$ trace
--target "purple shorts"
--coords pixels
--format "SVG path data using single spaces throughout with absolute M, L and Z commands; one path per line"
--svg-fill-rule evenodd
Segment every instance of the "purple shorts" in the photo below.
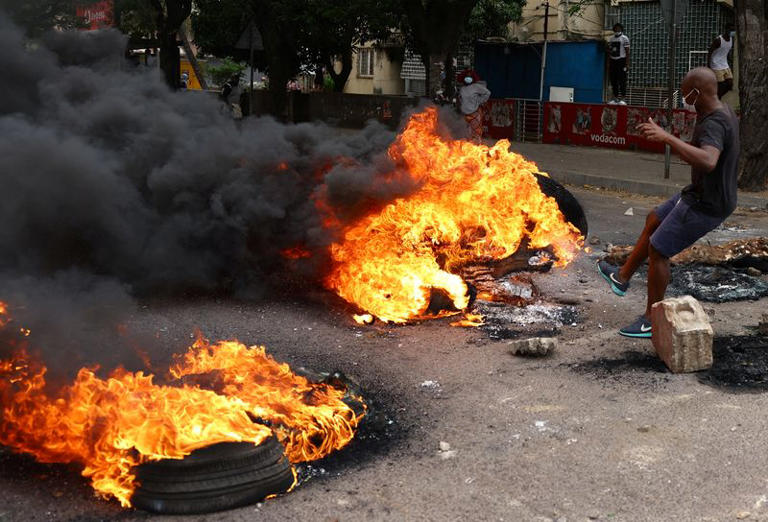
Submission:
M 660 253 L 666 257 L 672 257 L 687 248 L 723 222 L 724 218 L 710 216 L 692 208 L 677 194 L 655 208 L 654 212 L 661 222 L 650 238 L 651 245 Z

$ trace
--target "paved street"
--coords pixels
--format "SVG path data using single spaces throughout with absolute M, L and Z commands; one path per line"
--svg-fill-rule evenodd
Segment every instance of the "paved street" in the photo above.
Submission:
M 262 343 L 280 360 L 318 370 L 339 369 L 357 380 L 379 414 L 376 426 L 367 429 L 368 437 L 313 468 L 315 476 L 286 496 L 230 512 L 168 520 L 221 521 L 272 520 L 466 520 L 549 521 L 768 520 L 768 444 L 765 433 L 768 393 L 740 393 L 710 385 L 696 375 L 671 375 L 652 354 L 650 342 L 620 338 L 615 330 L 640 313 L 646 295 L 640 278 L 624 299 L 613 295 L 594 271 L 592 258 L 584 254 L 566 269 L 533 276 L 545 294 L 579 300 L 580 322 L 562 327 L 558 352 L 542 360 L 510 356 L 503 342 L 492 341 L 480 330 L 451 328 L 445 320 L 413 325 L 360 327 L 351 322 L 348 311 L 323 291 L 313 290 L 306 295 L 270 296 L 261 303 L 207 298 L 148 301 L 126 326 L 134 331 L 158 335 L 151 357 L 160 363 L 188 343 L 196 326 L 212 339 L 236 337 L 249 344 Z M 96 499 L 76 470 L 39 464 L 5 452 L 0 453 L 0 521 L 164 520 L 141 512 L 121 510 L 117 504 Z M 592 232 L 604 243 L 630 243 L 657 199 L 573 189 L 587 210 Z M 718 335 L 745 333 L 755 325 L 768 300 L 705 306 Z M 740 211 L 728 221 L 733 226 L 708 237 L 713 241 L 766 234 L 768 213 Z M 456 456 L 443 459 L 439 454 L 439 442 L 448 442 Z M 624 215 L 631 206 L 635 215 Z

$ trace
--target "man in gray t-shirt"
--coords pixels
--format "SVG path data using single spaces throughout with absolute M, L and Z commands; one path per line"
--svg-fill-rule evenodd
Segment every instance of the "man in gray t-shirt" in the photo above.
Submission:
M 646 139 L 667 144 L 685 161 L 691 165 L 691 183 L 679 193 L 654 209 L 647 217 L 645 227 L 625 264 L 618 268 L 600 260 L 597 269 L 618 295 L 624 295 L 629 287 L 629 280 L 645 259 L 649 259 L 648 280 L 648 294 L 646 311 L 635 322 L 619 331 L 622 336 L 648 338 L 652 336 L 650 316 L 652 305 L 663 299 L 670 276 L 670 258 L 688 247 L 723 222 L 735 209 L 737 202 L 737 185 L 739 150 L 738 120 L 732 110 L 718 99 L 716 75 L 710 68 L 700 67 L 690 71 L 682 82 L 681 89 L 684 102 L 695 107 L 697 114 L 697 122 L 691 144 L 687 143 L 665 131 L 651 120 L 639 126 Z

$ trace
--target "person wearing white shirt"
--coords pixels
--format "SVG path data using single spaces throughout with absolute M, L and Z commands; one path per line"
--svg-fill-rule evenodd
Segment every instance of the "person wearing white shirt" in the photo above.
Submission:
M 733 23 L 727 23 L 723 34 L 716 37 L 710 46 L 708 53 L 707 65 L 715 72 L 718 84 L 718 98 L 721 98 L 733 88 L 733 75 L 728 63 L 728 56 L 733 47 L 734 35 L 735 35 Z
M 630 47 L 629 39 L 623 32 L 623 27 L 620 23 L 616 23 L 613 28 L 614 34 L 608 39 L 609 72 L 609 76 L 612 87 L 613 95 L 613 99 L 608 103 L 626 105 L 627 74 L 629 69 Z

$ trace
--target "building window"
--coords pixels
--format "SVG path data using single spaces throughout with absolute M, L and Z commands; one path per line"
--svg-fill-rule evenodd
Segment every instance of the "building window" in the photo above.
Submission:
M 358 77 L 374 77 L 374 53 L 372 48 L 362 48 L 358 50 Z

